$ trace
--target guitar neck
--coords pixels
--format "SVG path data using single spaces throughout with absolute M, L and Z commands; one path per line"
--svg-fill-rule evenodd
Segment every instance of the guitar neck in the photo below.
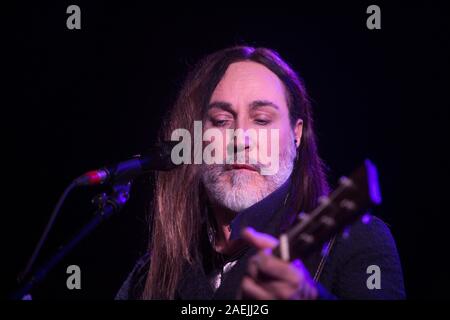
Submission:
M 287 232 L 280 235 L 279 240 L 279 245 L 271 252 L 276 256 L 286 261 L 291 261 L 298 258 L 304 259 L 312 253 L 319 249 L 336 234 L 356 221 L 372 207 L 381 203 L 381 199 L 376 168 L 370 160 L 365 160 L 364 164 L 357 169 L 353 173 L 349 178 L 343 176 L 339 181 L 339 187 L 329 195 L 319 198 L 319 205 L 316 209 L 309 213 L 300 213 L 296 222 Z

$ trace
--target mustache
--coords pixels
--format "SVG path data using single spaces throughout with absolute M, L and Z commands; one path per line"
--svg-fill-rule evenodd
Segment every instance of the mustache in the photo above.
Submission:
M 259 174 L 261 169 L 259 165 L 251 164 L 247 164 L 247 163 L 245 164 L 228 164 L 224 165 L 226 171 L 227 171 L 235 169 L 246 169 L 258 172 Z
M 231 160 L 231 163 L 227 163 L 225 158 L 222 163 L 203 164 L 204 167 L 202 171 L 218 176 L 228 171 L 235 169 L 246 169 L 253 170 L 261 174 L 263 170 L 271 167 L 272 163 L 263 163 L 250 156 L 249 154 L 246 154 L 244 158 L 239 158 L 240 162 L 237 161 L 237 154 L 235 154 L 233 159 L 227 158 Z M 292 164 L 293 165 L 296 159 L 296 148 L 294 144 L 294 148 L 289 148 L 280 153 L 278 159 L 280 168 L 283 168 Z
M 221 164 L 205 164 L 207 170 L 213 170 L 217 171 L 219 170 L 223 172 L 235 169 L 247 169 L 255 171 L 259 173 L 260 173 L 262 168 L 268 167 L 268 165 L 255 161 L 249 161 L 249 159 L 246 159 L 246 161 L 242 163 L 242 162 L 236 163 L 238 162 L 228 163 L 230 164 L 225 163 Z

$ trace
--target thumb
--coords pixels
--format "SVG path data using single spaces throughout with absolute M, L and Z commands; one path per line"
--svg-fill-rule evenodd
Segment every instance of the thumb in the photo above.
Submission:
M 252 228 L 248 227 L 243 230 L 242 235 L 243 239 L 248 243 L 258 249 L 271 249 L 277 246 L 278 244 L 278 240 L 270 235 L 256 231 Z

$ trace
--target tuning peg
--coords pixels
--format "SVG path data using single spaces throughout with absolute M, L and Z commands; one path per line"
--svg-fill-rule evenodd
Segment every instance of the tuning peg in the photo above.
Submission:
M 297 215 L 297 219 L 299 222 L 307 220 L 308 216 L 308 214 L 307 213 L 302 211 L 303 212 L 301 212 Z
M 357 205 L 354 201 L 347 199 L 343 199 L 339 204 L 341 208 L 346 209 L 350 211 L 355 211 L 357 209 Z
M 319 204 L 322 205 L 326 205 L 330 203 L 330 200 L 328 196 L 320 196 L 318 199 Z
M 339 184 L 346 187 L 350 187 L 354 184 L 352 180 L 349 178 L 345 176 L 342 176 L 339 180 Z
M 361 218 L 361 222 L 364 224 L 369 224 L 371 222 L 372 218 L 371 214 L 369 213 L 364 214 Z
M 322 224 L 328 227 L 333 227 L 335 224 L 335 219 L 334 219 L 331 217 L 327 216 L 323 216 L 320 220 Z

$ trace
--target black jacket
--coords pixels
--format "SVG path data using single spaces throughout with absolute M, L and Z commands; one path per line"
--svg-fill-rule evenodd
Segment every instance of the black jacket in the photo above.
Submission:
M 401 265 L 394 240 L 387 226 L 379 218 L 373 217 L 368 225 L 361 222 L 354 223 L 347 237 L 338 234 L 329 244 L 328 255 L 324 257 L 319 251 L 311 255 L 303 262 L 318 284 L 320 299 L 404 299 L 405 295 Z M 239 257 L 236 264 L 224 277 L 219 288 L 214 292 L 208 281 L 206 269 L 203 264 L 185 266 L 183 273 L 176 292 L 176 299 L 235 299 L 242 278 L 245 273 L 247 260 L 256 253 L 255 249 L 250 248 Z M 264 199 L 238 214 L 231 224 L 231 239 L 237 239 L 242 229 L 247 226 L 251 226 L 258 231 L 278 236 L 287 220 L 289 208 L 285 208 L 286 196 L 289 191 L 289 179 L 285 184 Z M 139 299 L 142 294 L 150 262 L 149 253 L 139 260 L 128 277 L 123 284 L 116 296 L 117 300 L 132 300 Z M 367 268 L 374 265 L 379 267 L 381 278 L 381 289 L 369 289 L 367 283 L 368 279 L 371 275 Z

